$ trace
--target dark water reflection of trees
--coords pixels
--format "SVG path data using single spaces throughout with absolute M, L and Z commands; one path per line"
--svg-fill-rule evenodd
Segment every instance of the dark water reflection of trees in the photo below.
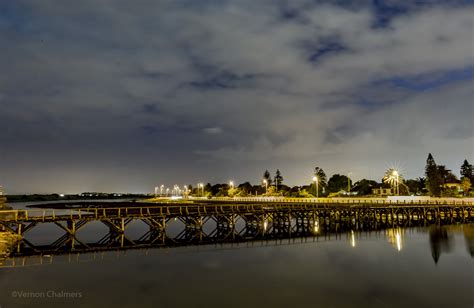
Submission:
M 454 244 L 454 240 L 450 230 L 454 226 L 432 226 L 429 230 L 429 238 L 432 256 L 435 263 L 439 263 L 438 262 L 440 258 L 443 253 L 449 253 L 453 250 Z M 474 225 L 464 225 L 462 227 L 464 235 L 465 240 L 466 248 L 471 257 L 474 257 Z

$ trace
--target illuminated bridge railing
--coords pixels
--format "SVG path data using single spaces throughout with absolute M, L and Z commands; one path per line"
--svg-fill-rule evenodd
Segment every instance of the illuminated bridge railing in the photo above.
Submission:
M 279 204 L 268 206 L 261 204 L 218 204 L 214 205 L 183 205 L 161 206 L 138 206 L 107 208 L 89 208 L 67 209 L 41 209 L 19 210 L 12 210 L 0 211 L 0 221 L 35 221 L 42 222 L 56 220 L 79 219 L 125 218 L 136 218 L 154 216 L 178 216 L 201 215 L 231 214 L 254 213 L 260 213 L 268 211 L 297 210 L 309 210 L 315 208 L 317 205 L 308 205 L 298 204 L 294 205 L 286 204 Z
M 355 210 L 388 209 L 429 209 L 433 210 L 439 208 L 463 208 L 463 211 L 472 212 L 473 203 L 432 203 L 428 204 L 424 203 L 388 203 L 372 204 L 360 203 L 362 204 L 332 203 L 328 204 L 307 202 L 300 203 L 282 202 L 272 204 L 258 203 L 241 203 L 234 204 L 230 203 L 208 204 L 199 205 L 195 204 L 156 206 L 140 206 L 139 202 L 135 206 L 125 207 L 103 208 L 47 209 L 11 210 L 0 211 L 0 222 L 21 222 L 25 221 L 36 222 L 44 222 L 62 220 L 75 220 L 80 219 L 93 220 L 123 218 L 160 217 L 201 216 L 235 214 L 259 214 L 269 212 L 290 212 L 321 210 Z M 145 205 L 148 203 L 140 203 Z
M 474 205 L 474 198 L 457 199 L 451 198 L 412 199 L 397 199 L 375 198 L 297 198 L 275 197 L 238 197 L 234 198 L 226 197 L 216 197 L 211 199 L 201 198 L 192 198 L 196 200 L 214 202 L 246 202 L 269 203 L 300 203 L 323 204 L 331 204 L 376 205 Z

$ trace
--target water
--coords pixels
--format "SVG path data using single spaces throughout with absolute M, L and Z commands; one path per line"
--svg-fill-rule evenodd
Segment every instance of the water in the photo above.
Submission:
M 348 232 L 340 234 L 324 234 L 303 239 L 262 241 L 237 244 L 166 248 L 58 256 L 43 259 L 44 264 L 0 269 L 1 307 L 233 307 L 474 307 L 474 224 L 452 226 L 393 229 L 365 232 Z M 44 228 L 29 236 L 31 241 L 46 241 L 56 230 Z M 103 227 L 91 224 L 86 226 L 78 237 L 91 237 Z M 132 233 L 139 233 L 141 225 L 130 226 Z M 40 258 L 30 257 L 27 264 L 39 263 Z M 75 298 L 60 298 L 66 294 Z

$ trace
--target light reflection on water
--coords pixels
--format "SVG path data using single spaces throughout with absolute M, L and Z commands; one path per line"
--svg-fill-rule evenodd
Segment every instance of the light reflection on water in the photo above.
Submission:
M 314 302 L 323 307 L 470 307 L 473 302 L 472 294 L 474 225 L 469 225 L 400 229 L 370 232 L 352 232 L 344 234 L 330 234 L 313 238 L 290 240 L 278 240 L 237 244 L 141 250 L 66 256 L 54 256 L 54 261 L 48 265 L 6 269 L 0 269 L 0 287 L 6 296 L 2 296 L 2 307 L 18 307 L 23 304 L 38 307 L 63 307 L 66 303 L 70 307 L 109 307 L 135 307 L 141 305 L 154 308 L 153 302 L 163 307 L 193 307 L 314 306 Z M 27 299 L 11 298 L 11 292 L 20 290 L 34 292 L 52 290 L 82 292 L 83 299 L 71 299 L 45 298 Z
M 473 287 L 474 225 L 464 225 L 435 227 L 397 228 L 374 231 L 356 231 L 334 234 L 323 234 L 318 221 L 313 225 L 315 237 L 251 242 L 247 243 L 139 250 L 117 251 L 79 255 L 51 256 L 51 264 L 43 265 L 0 269 L 1 307 L 234 307 L 470 307 L 474 304 Z M 12 291 L 45 292 L 50 291 L 81 292 L 82 298 L 13 298 Z M 104 225 L 92 223 L 83 230 L 81 236 L 94 238 L 96 232 L 108 232 Z M 50 233 L 58 230 L 45 230 L 37 233 L 38 240 L 50 238 Z M 139 234 L 142 226 L 138 223 L 130 226 L 130 232 Z

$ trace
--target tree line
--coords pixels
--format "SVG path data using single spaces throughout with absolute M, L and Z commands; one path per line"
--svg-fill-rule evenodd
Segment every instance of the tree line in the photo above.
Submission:
M 392 194 L 409 195 L 421 195 L 437 197 L 451 197 L 470 196 L 474 195 L 471 186 L 474 180 L 473 166 L 465 159 L 460 168 L 461 179 L 459 179 L 444 165 L 437 165 L 430 152 L 427 159 L 424 176 L 406 180 L 394 169 L 387 170 L 381 180 L 362 179 L 353 183 L 349 176 L 342 174 L 333 174 L 329 179 L 322 167 L 316 166 L 313 171 L 313 181 L 302 186 L 289 186 L 285 184 L 282 172 L 278 168 L 273 176 L 267 169 L 263 174 L 261 183 L 255 185 L 249 182 L 245 182 L 235 186 L 229 183 L 213 184 L 208 183 L 200 188 L 188 187 L 191 194 L 195 196 L 222 197 L 272 196 L 299 197 L 328 197 L 346 195 L 369 196 L 373 194 L 373 189 L 378 188 L 392 189 Z

